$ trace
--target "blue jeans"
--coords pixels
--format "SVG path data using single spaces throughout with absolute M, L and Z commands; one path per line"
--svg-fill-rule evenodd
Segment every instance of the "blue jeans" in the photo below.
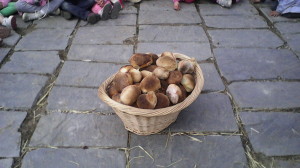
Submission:
M 15 8 L 16 6 L 17 11 L 22 12 L 29 13 L 33 13 L 38 11 L 42 11 L 44 14 L 48 14 L 56 10 L 63 2 L 63 0 L 53 0 L 49 2 L 44 6 L 39 6 L 30 4 L 25 1 L 20 0 L 15 3 Z
M 83 20 L 87 20 L 88 15 L 91 13 L 91 7 L 95 4 L 95 0 L 65 0 L 61 5 L 61 9 L 62 9 L 69 12 L 75 16 Z

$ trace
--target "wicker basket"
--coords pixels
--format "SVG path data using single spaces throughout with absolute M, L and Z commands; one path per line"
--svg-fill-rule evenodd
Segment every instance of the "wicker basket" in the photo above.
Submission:
M 172 106 L 166 108 L 156 109 L 142 109 L 129 106 L 121 104 L 113 100 L 107 95 L 106 90 L 107 86 L 111 83 L 115 75 L 113 75 L 101 84 L 98 90 L 98 95 L 100 99 L 113 108 L 113 109 L 123 122 L 126 129 L 130 131 L 139 135 L 148 135 L 157 133 L 168 127 L 172 123 L 176 120 L 179 113 L 183 109 L 190 105 L 199 95 L 203 87 L 204 81 L 203 75 L 200 66 L 196 63 L 195 70 L 195 80 L 196 84 L 194 89 L 190 95 L 182 102 Z M 173 53 L 176 57 L 182 60 L 191 59 L 191 58 L 185 55 L 177 53 Z

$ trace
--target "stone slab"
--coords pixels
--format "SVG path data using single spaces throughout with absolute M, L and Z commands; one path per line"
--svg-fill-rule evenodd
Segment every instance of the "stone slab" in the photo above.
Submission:
M 81 27 L 79 28 L 73 41 L 73 44 L 105 44 L 109 45 L 112 44 L 121 44 L 126 43 L 126 41 L 130 40 L 134 37 L 136 32 L 136 28 L 133 26 L 116 26 L 107 28 L 106 26 L 101 27 L 95 26 L 91 27 Z
M 22 38 L 17 45 L 15 49 L 16 50 L 63 50 L 67 47 L 70 36 L 73 30 L 74 29 L 37 29 L 30 33 L 29 33 Z
M 152 1 L 144 1 L 141 3 L 140 4 L 140 12 L 143 11 L 160 11 L 157 13 L 164 11 L 173 11 L 173 5 L 172 1 L 154 0 L 150 0 Z M 192 12 L 197 13 L 197 11 L 194 4 L 193 3 L 191 4 L 186 3 L 182 3 L 180 4 L 181 8 L 181 11 L 188 11 Z
M 133 46 L 131 45 L 87 45 L 73 44 L 70 49 L 68 53 L 68 60 L 87 60 L 105 62 L 124 63 L 128 63 L 128 60 L 133 53 Z
M 300 38 L 300 34 L 295 34 L 293 35 L 284 35 L 284 36 L 286 39 L 288 44 L 291 48 L 294 52 L 295 51 L 299 58 L 300 56 L 300 47 L 299 42 Z
M 77 19 L 69 20 L 64 19 L 63 17 L 53 16 L 48 16 L 48 17 L 38 20 L 36 20 L 32 23 L 37 25 L 34 27 L 37 28 L 45 28 L 62 29 L 74 29 L 78 21 Z
M 26 112 L 19 112 L 11 111 L 7 112 L 3 111 L 0 111 L 0 143 L 1 141 L 0 148 L 0 157 L 19 157 L 20 148 L 21 142 L 21 133 L 17 131 L 20 127 L 27 114 Z M 2 164 L 0 159 L 0 168 Z M 8 162 L 9 164 L 9 160 L 8 160 L 4 162 Z
M 262 13 L 271 23 L 282 22 L 296 21 L 300 21 L 300 19 L 293 19 L 280 16 L 278 17 L 274 17 L 270 16 L 271 9 L 269 8 L 271 7 L 263 7 L 259 8 L 259 9 Z
M 213 44 L 217 47 L 258 47 L 256 48 L 262 47 L 266 48 L 267 47 L 271 48 L 275 48 L 280 46 L 283 45 L 283 41 L 275 34 L 272 31 L 268 30 L 255 30 L 253 29 L 247 30 L 243 29 L 245 30 L 208 30 L 208 32 L 211 36 Z
M 300 118 L 300 113 L 282 112 L 243 112 L 239 114 L 245 126 L 248 136 L 253 147 L 255 152 L 259 152 L 264 154 L 268 156 L 275 156 L 296 155 L 300 155 L 300 126 L 299 122 Z
M 87 88 L 66 87 L 60 86 L 54 86 L 49 95 L 48 100 L 47 110 L 50 111 L 74 111 L 72 110 L 79 111 L 96 111 L 106 113 L 112 113 L 113 111 L 111 108 L 99 99 L 97 93 L 97 89 Z
M 205 23 L 208 27 L 217 28 L 267 28 L 268 26 L 266 22 L 262 19 L 262 17 L 257 15 L 249 16 L 237 15 L 239 16 L 204 16 Z
M 111 64 L 107 63 L 98 63 L 88 62 L 70 61 L 66 61 L 64 64 L 63 68 L 61 70 L 56 82 L 57 85 L 63 85 L 80 86 L 93 87 L 97 87 L 109 77 L 117 72 L 122 66 L 122 65 Z
M 182 167 L 191 168 L 196 167 L 207 168 L 228 167 L 245 168 L 247 167 L 247 163 L 241 141 L 239 136 L 234 136 L 229 137 L 223 136 L 173 136 L 169 137 L 166 135 L 162 135 L 140 136 L 132 135 L 131 137 L 130 146 L 135 148 L 130 151 L 130 168 L 138 168 L 145 167 L 149 168 L 156 167 L 171 167 L 184 168 Z M 153 158 L 153 160 L 144 152 L 147 151 Z M 137 146 L 141 146 L 144 150 L 136 147 Z M 199 139 L 197 141 L 192 139 L 193 138 Z
M 300 161 L 298 160 L 293 161 L 293 160 L 284 161 L 282 160 L 276 160 L 274 164 L 275 165 L 274 168 L 300 168 Z
M 232 5 L 232 7 L 230 9 L 221 7 L 220 5 L 214 4 L 199 4 L 198 6 L 200 10 L 200 14 L 203 16 L 208 16 L 227 15 L 240 16 L 242 15 L 247 16 L 258 15 L 258 11 L 247 1 L 240 1 L 239 3 Z
M 3 44 L 7 45 L 8 46 L 13 46 L 17 44 L 21 37 L 21 36 L 14 31 L 11 31 L 11 35 L 8 37 L 4 39 L 3 40 Z
M 27 74 L 0 74 L 0 106 L 8 108 L 31 108 L 43 86 L 45 86 L 46 82 L 48 78 L 44 76 L 35 75 Z
M 9 158 L 11 159 L 0 159 L 0 168 L 11 168 L 11 167 L 13 163 L 13 159 Z
M 140 26 L 139 27 L 139 36 L 138 38 L 140 42 L 208 42 L 208 39 L 202 27 L 198 26 L 165 26 L 144 25 Z
M 300 107 L 300 82 L 236 82 L 238 83 L 233 83 L 229 85 L 229 89 L 235 101 L 239 107 L 246 108 L 253 108 L 258 109 L 262 108 L 264 109 L 268 108 L 272 109 L 277 108 L 295 108 Z
M 3 60 L 9 52 L 11 49 L 9 48 L 0 48 L 0 62 L 4 61 Z
M 57 51 L 30 51 L 28 52 L 14 52 L 14 53 L 10 58 L 8 62 L 0 69 L 0 72 L 22 73 L 32 73 L 49 74 L 53 74 L 57 67 L 60 62 L 60 59 Z
M 225 87 L 220 76 L 217 71 L 214 65 L 215 64 L 208 63 L 204 63 L 206 64 L 200 64 L 200 66 L 203 72 L 204 80 L 204 84 L 203 91 L 221 91 L 225 90 Z
M 300 28 L 300 22 L 277 22 L 279 23 L 275 23 L 275 27 L 278 29 L 281 34 L 293 34 L 300 33 L 299 26 Z
M 137 14 L 137 7 L 134 6 L 134 3 L 126 2 L 123 1 L 124 5 L 124 7 L 120 12 L 120 14 Z
M 111 167 L 120 168 L 125 167 L 126 161 L 125 156 L 123 152 L 115 149 L 86 149 L 88 150 L 80 149 L 71 149 L 73 148 L 65 149 L 49 149 L 45 148 L 43 149 L 39 149 L 28 152 L 24 157 L 21 168 L 55 168 L 53 167 L 60 168 L 84 168 L 107 167 Z
M 159 54 L 165 51 L 169 51 L 184 54 L 192 58 L 196 58 L 197 61 L 201 61 L 206 60 L 212 57 L 213 57 L 212 54 L 209 43 L 186 42 L 181 42 L 183 43 L 178 42 L 170 43 L 172 42 L 168 42 L 164 43 L 138 43 L 136 52 L 141 52 L 143 53 L 150 52 L 154 53 Z
M 105 21 L 101 21 L 101 20 L 97 23 L 93 25 L 86 25 L 89 26 L 134 26 L 136 25 L 137 15 L 135 14 L 119 14 L 119 17 L 116 19 L 110 19 Z
M 170 11 L 162 10 L 158 12 L 157 12 L 150 10 L 141 10 L 139 13 L 139 18 L 138 20 L 139 24 L 199 24 L 202 22 L 200 17 L 198 13 L 194 11 L 186 11 L 182 10 L 178 11 L 172 10 Z
M 178 117 L 175 123 L 170 126 L 171 132 L 229 132 L 233 132 L 238 131 L 231 104 L 229 99 L 226 95 L 218 93 L 210 93 L 208 94 L 202 94 L 188 107 L 181 112 Z
M 30 142 L 29 146 L 40 147 L 46 146 L 65 147 L 80 147 L 84 146 L 113 147 L 126 147 L 127 145 L 128 132 L 125 129 L 120 119 L 115 115 L 84 114 L 61 113 L 55 112 L 45 116 L 42 116 L 34 132 Z
M 284 50 L 270 49 L 261 49 L 257 48 L 253 49 L 249 48 L 233 49 L 218 48 L 213 50 L 221 73 L 229 82 L 234 81 L 240 80 L 257 79 L 275 79 L 279 77 L 286 79 L 300 79 L 300 61 L 291 51 L 283 49 Z
M 22 16 L 18 15 L 15 15 L 16 19 L 17 27 L 21 29 L 27 29 L 31 24 L 32 26 L 32 22 L 25 22 L 22 20 Z

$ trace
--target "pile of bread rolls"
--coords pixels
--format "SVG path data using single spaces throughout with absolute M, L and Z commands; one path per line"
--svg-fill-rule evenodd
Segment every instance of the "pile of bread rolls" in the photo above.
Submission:
M 194 61 L 188 60 L 177 60 L 172 52 L 164 52 L 159 56 L 152 53 L 139 53 L 133 54 L 129 60 L 130 65 L 122 66 L 110 84 L 107 88 L 107 94 L 114 100 L 120 103 L 131 106 L 144 109 L 155 109 L 164 108 L 182 102 L 193 90 L 195 86 L 195 82 L 194 75 L 195 65 Z

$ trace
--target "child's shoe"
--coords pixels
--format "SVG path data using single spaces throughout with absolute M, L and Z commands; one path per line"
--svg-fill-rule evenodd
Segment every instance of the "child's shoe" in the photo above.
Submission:
M 72 14 L 70 12 L 63 10 L 61 10 L 60 15 L 67 20 L 71 20 L 72 18 Z
M 111 10 L 112 10 L 112 5 L 110 1 L 106 1 L 104 5 L 102 6 L 101 6 L 97 4 L 96 4 L 92 7 L 92 11 L 95 13 L 96 13 L 101 16 L 101 20 L 105 20 L 109 19 Z
M 1 26 L 0 27 L 0 38 L 3 39 L 10 36 L 11 32 L 11 29 L 7 27 Z
M 122 9 L 122 5 L 120 1 L 116 1 L 118 2 L 113 3 L 113 7 L 111 11 L 111 19 L 115 19 L 118 18 L 120 10 Z
M 95 24 L 96 23 L 100 20 L 100 16 L 99 15 L 94 13 L 90 13 L 87 18 L 87 22 L 91 24 Z
M 2 25 L 12 29 L 15 30 L 17 28 L 16 17 L 14 16 L 9 16 L 7 19 L 7 17 L 3 19 Z
M 232 4 L 232 0 L 217 0 L 217 2 L 220 6 L 230 8 Z
M 33 13 L 23 13 L 22 18 L 24 22 L 35 20 L 43 18 L 45 15 L 45 14 L 40 11 Z

